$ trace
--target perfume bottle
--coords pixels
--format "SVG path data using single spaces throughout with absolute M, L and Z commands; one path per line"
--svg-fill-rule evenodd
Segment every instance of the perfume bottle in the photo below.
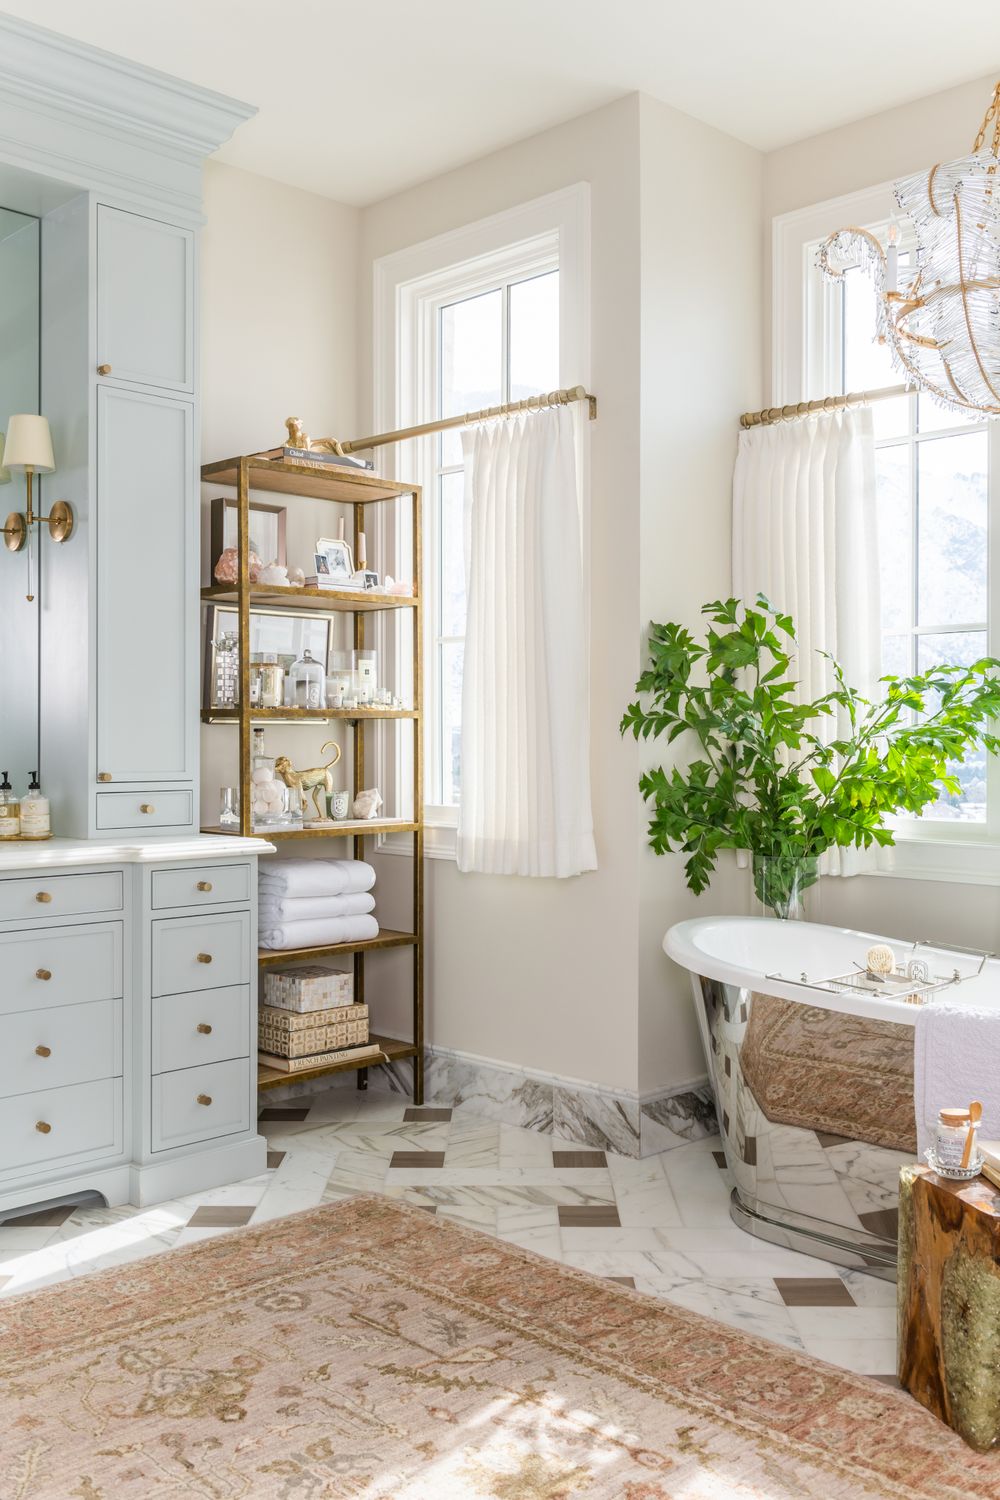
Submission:
M 3 771 L 0 786 L 0 839 L 17 839 L 20 835 L 20 812 L 19 803 L 13 792 L 8 771 Z
M 50 811 L 49 801 L 41 792 L 37 771 L 32 771 L 27 794 L 21 801 L 20 810 L 21 838 L 27 840 L 43 840 L 51 837 Z

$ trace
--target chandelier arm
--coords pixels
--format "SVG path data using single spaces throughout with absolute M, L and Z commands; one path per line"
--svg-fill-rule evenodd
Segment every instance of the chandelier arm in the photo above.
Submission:
M 992 98 L 984 116 L 972 148 L 972 155 L 978 154 L 984 143 L 991 122 L 994 126 L 993 137 L 993 155 L 999 155 L 998 149 L 1000 145 L 1000 82 L 997 82 Z
M 842 235 L 863 240 L 880 260 L 884 272 L 886 264 L 886 253 L 876 236 L 870 231 L 859 226 L 848 225 L 828 236 L 820 248 L 819 255 L 821 266 L 830 277 L 842 278 L 846 268 L 836 268 L 830 264 L 829 253 L 833 242 Z
M 954 197 L 959 276 L 963 311 L 970 345 L 984 383 L 996 402 L 1000 402 L 1000 396 L 986 371 L 974 333 L 968 301 L 968 286 L 965 278 L 961 207 L 959 194 L 956 190 Z M 994 96 L 993 108 L 995 109 L 1000 86 Z

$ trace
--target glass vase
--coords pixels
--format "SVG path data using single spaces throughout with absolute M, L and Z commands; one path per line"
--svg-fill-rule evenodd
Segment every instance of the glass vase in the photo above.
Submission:
M 752 854 L 752 872 L 755 915 L 790 920 L 818 919 L 819 869 L 819 857 L 768 856 Z

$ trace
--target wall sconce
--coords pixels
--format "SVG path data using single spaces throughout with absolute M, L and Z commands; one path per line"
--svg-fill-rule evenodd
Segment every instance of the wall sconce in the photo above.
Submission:
M 0 455 L 0 460 L 9 480 L 9 470 L 23 471 L 26 478 L 26 509 L 24 513 L 13 512 L 8 515 L 3 530 L 4 542 L 10 552 L 19 552 L 27 546 L 29 569 L 28 586 L 31 590 L 31 528 L 44 522 L 48 525 L 50 539 L 60 543 L 69 539 L 74 529 L 74 515 L 70 503 L 61 500 L 54 503 L 48 516 L 36 515 L 33 508 L 33 475 L 53 473 L 55 466 L 49 424 L 44 415 L 20 414 L 9 417 L 5 444 Z M 30 591 L 26 597 L 30 603 L 35 596 Z

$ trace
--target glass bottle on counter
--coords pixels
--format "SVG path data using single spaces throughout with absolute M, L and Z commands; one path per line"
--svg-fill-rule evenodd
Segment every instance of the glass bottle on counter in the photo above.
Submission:
M 20 803 L 20 838 L 27 840 L 43 840 L 51 838 L 50 808 L 48 799 L 41 792 L 37 771 L 32 771 L 27 793 Z
M 2 773 L 3 780 L 0 784 L 0 839 L 17 839 L 20 835 L 20 808 L 18 800 L 13 792 L 8 773 L 5 769 Z
M 219 826 L 231 829 L 238 829 L 240 820 L 236 808 L 236 789 L 232 787 L 225 787 L 220 790 L 220 807 Z

